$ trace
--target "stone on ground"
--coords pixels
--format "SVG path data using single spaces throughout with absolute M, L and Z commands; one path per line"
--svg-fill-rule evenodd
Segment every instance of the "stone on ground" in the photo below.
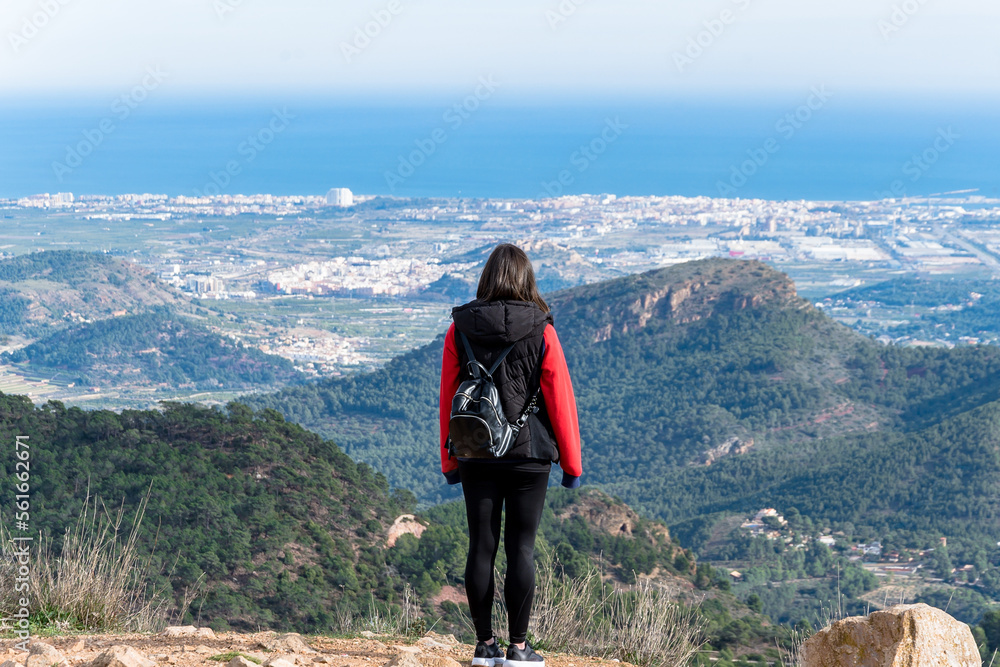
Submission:
M 808 639 L 803 645 L 801 651 L 804 667 L 981 667 L 980 656 L 969 626 L 956 620 L 945 612 L 925 604 L 897 605 L 871 614 L 867 617 L 850 617 L 837 622 Z
M 277 637 L 269 643 L 268 648 L 279 651 L 289 653 L 316 653 L 315 649 L 311 648 L 303 639 L 301 635 L 297 633 L 286 633 Z
M 422 655 L 417 656 L 418 660 L 423 667 L 463 667 L 460 663 L 454 659 L 446 656 Z
M 383 667 L 422 667 L 422 663 L 418 660 L 417 653 L 409 651 L 400 651 L 397 655 L 383 665 Z
M 168 626 L 163 632 L 164 635 L 169 637 L 192 636 L 211 638 L 216 636 L 214 632 L 211 628 L 205 627 L 200 628 L 192 625 L 186 626 Z
M 395 657 L 385 663 L 383 667 L 463 667 L 460 663 L 450 657 L 426 654 L 411 649 L 414 647 L 405 647 L 411 650 L 400 650 Z
M 236 655 L 227 663 L 227 667 L 258 667 L 257 663 L 254 662 L 241 655 Z
M 155 662 L 149 659 L 132 647 L 123 645 L 114 645 L 106 650 L 88 663 L 88 667 L 155 667 Z
M 25 661 L 25 667 L 50 667 L 56 664 L 61 664 L 65 665 L 67 662 L 64 654 L 52 645 L 39 641 L 35 641 L 28 644 L 29 655 Z
M 451 646 L 458 646 L 459 643 L 454 634 L 440 634 L 433 631 L 428 631 L 423 637 Z

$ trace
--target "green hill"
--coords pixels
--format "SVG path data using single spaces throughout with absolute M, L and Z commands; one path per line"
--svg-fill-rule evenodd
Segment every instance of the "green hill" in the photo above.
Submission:
M 0 355 L 1 361 L 18 365 L 20 371 L 47 374 L 61 372 L 70 376 L 80 385 L 95 387 L 145 387 L 212 389 L 248 389 L 271 385 L 277 386 L 301 381 L 303 376 L 288 359 L 262 352 L 209 330 L 206 326 L 175 314 L 165 306 L 154 306 L 143 313 L 109 318 L 86 324 L 69 326 L 18 350 Z
M 405 490 L 390 491 L 384 477 L 363 463 L 355 463 L 338 446 L 266 409 L 258 412 L 234 401 L 224 409 L 162 401 L 160 410 L 87 411 L 52 401 L 36 408 L 26 397 L 0 393 L 0 436 L 13 443 L 15 435 L 28 437 L 31 468 L 31 528 L 53 536 L 57 547 L 66 528 L 74 522 L 88 493 L 114 507 L 124 502 L 126 527 L 147 491 L 149 498 L 138 542 L 142 556 L 151 555 L 156 585 L 164 585 L 177 605 L 187 589 L 199 591 L 183 617 L 189 622 L 196 613 L 217 629 L 253 630 L 260 626 L 304 632 L 339 631 L 343 616 L 367 616 L 370 604 L 400 604 L 407 584 L 415 594 L 420 615 L 448 630 L 467 634 L 462 608 L 452 598 L 460 596 L 468 541 L 463 504 L 453 502 L 416 516 L 422 535 L 402 534 L 391 548 L 386 544 L 390 527 L 398 517 L 412 511 L 416 500 Z M 539 548 L 550 547 L 571 577 L 591 563 L 602 563 L 606 573 L 623 580 L 654 573 L 684 587 L 710 589 L 719 581 L 710 569 L 696 568 L 694 556 L 673 542 L 664 524 L 642 518 L 619 501 L 593 490 L 553 493 L 543 515 Z M 14 487 L 0 488 L 0 520 L 13 526 Z M 4 457 L 2 473 L 13 480 L 16 456 Z M 445 586 L 458 589 L 440 596 Z
M 121 311 L 136 313 L 152 306 L 166 305 L 182 310 L 192 309 L 184 295 L 163 285 L 143 267 L 118 257 L 101 253 L 70 250 L 54 250 L 34 253 L 0 260 L 0 334 L 39 337 L 72 323 L 108 318 Z

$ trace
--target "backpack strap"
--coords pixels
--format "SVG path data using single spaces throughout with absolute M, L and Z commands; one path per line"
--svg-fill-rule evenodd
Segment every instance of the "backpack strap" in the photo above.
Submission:
M 505 348 L 489 369 L 487 369 L 476 359 L 471 347 L 471 345 L 464 333 L 455 329 L 462 340 L 468 359 L 468 363 L 470 371 L 474 378 L 479 379 L 483 370 L 487 376 L 491 377 L 507 355 L 513 349 L 514 343 Z
M 511 344 L 502 351 L 488 372 L 491 377 L 504 359 L 514 346 L 514 344 Z

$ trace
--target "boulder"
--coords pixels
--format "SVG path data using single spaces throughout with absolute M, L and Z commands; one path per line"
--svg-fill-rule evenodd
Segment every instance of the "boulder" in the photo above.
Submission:
M 155 667 L 155 662 L 149 659 L 135 649 L 131 647 L 123 645 L 113 645 L 88 663 L 88 667 Z
M 806 641 L 800 649 L 804 667 L 981 667 L 981 662 L 978 650 L 969 626 L 956 620 L 945 612 L 925 604 L 898 605 L 874 612 L 866 617 L 852 617 L 841 620 L 822 630 Z
M 272 655 L 263 662 L 263 667 L 293 667 L 295 663 L 280 655 Z
M 81 639 L 72 644 L 68 649 L 69 651 L 74 652 L 82 651 L 85 647 L 85 640 Z
M 0 667 L 24 667 L 23 665 L 13 660 L 7 660 L 2 663 L 0 663 Z

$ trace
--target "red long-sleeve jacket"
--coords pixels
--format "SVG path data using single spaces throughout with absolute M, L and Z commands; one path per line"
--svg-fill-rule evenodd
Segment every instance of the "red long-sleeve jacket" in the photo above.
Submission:
M 548 323 L 543 332 L 545 350 L 541 371 L 541 392 L 559 450 L 560 466 L 564 473 L 563 486 L 577 487 L 582 474 L 580 437 L 576 402 L 566 361 L 554 327 Z M 440 446 L 442 471 L 450 482 L 457 481 L 457 459 L 450 458 L 446 445 L 448 435 L 452 400 L 458 388 L 460 371 L 459 358 L 455 345 L 454 323 L 451 323 L 445 338 L 440 387 Z

